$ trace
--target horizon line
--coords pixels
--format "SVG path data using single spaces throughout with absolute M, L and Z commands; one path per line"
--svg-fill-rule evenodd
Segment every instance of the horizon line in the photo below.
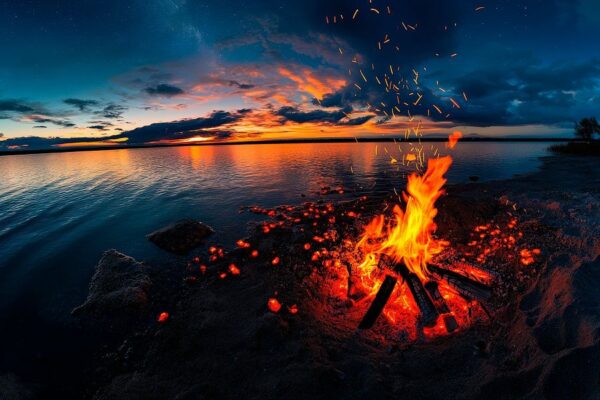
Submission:
M 210 142 L 163 144 L 144 144 L 105 146 L 71 147 L 40 149 L 18 150 L 0 150 L 0 156 L 40 154 L 53 153 L 61 153 L 91 151 L 99 151 L 154 148 L 178 147 L 215 146 L 242 145 L 292 144 L 327 143 L 347 143 L 400 142 L 404 143 L 427 142 L 446 142 L 449 138 L 439 137 L 419 138 L 416 140 L 409 140 L 402 137 L 368 138 L 334 138 L 288 139 L 257 140 L 249 141 L 232 141 Z M 552 138 L 516 137 L 512 138 L 508 137 L 467 137 L 460 138 L 460 142 L 559 142 L 572 141 L 574 138 Z

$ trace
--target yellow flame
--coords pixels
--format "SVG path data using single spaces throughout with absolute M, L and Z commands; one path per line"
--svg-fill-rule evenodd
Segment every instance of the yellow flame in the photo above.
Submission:
M 377 260 L 382 254 L 391 258 L 396 263 L 403 262 L 410 271 L 414 273 L 425 282 L 428 278 L 427 263 L 447 246 L 447 242 L 434 238 L 433 233 L 438 229 L 434 221 L 438 211 L 434 204 L 444 192 L 442 189 L 446 181 L 444 176 L 452 163 L 452 158 L 448 156 L 443 158 L 429 159 L 426 173 L 422 176 L 415 174 L 409 176 L 407 186 L 407 192 L 403 195 L 407 205 L 404 211 L 398 204 L 393 208 L 394 217 L 392 221 L 386 225 L 384 215 L 376 216 L 371 223 L 365 227 L 364 233 L 356 248 L 365 255 L 364 261 L 358 268 L 358 272 L 365 287 L 375 290 Z

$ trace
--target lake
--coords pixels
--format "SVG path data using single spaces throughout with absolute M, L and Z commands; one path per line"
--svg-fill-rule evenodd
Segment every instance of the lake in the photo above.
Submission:
M 104 250 L 115 248 L 135 258 L 159 262 L 169 256 L 151 245 L 145 238 L 148 233 L 185 217 L 195 218 L 213 226 L 218 233 L 210 240 L 232 247 L 235 241 L 245 235 L 247 224 L 258 216 L 240 212 L 240 206 L 257 205 L 266 207 L 298 203 L 319 198 L 318 191 L 323 186 L 344 186 L 345 194 L 330 196 L 332 200 L 355 197 L 366 192 L 401 189 L 407 176 L 414 168 L 401 165 L 402 155 L 411 152 L 410 145 L 389 143 L 316 143 L 155 148 L 43 154 L 0 157 L 0 328 L 0 371 L 13 370 L 26 377 L 50 371 L 53 359 L 76 354 L 79 350 L 72 336 L 76 329 L 70 310 L 84 300 L 94 267 Z M 455 161 L 448 175 L 450 183 L 466 182 L 473 174 L 484 180 L 504 179 L 533 171 L 540 163 L 539 157 L 547 154 L 548 142 L 459 143 L 454 151 L 447 150 L 442 143 L 426 143 L 422 146 L 428 154 L 451 153 Z M 392 156 L 401 163 L 391 163 Z

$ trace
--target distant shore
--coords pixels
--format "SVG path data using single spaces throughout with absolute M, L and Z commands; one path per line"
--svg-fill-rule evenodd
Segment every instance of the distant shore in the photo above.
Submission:
M 417 140 L 406 140 L 403 136 L 397 137 L 373 138 L 340 138 L 306 139 L 273 140 L 255 141 L 241 141 L 235 142 L 231 141 L 176 144 L 131 145 L 121 145 L 105 147 L 94 146 L 88 147 L 57 148 L 47 149 L 16 150 L 12 151 L 0 151 L 0 156 L 54 153 L 78 152 L 85 151 L 100 151 L 130 149 L 160 148 L 167 147 L 186 147 L 209 146 L 250 145 L 277 144 L 297 144 L 320 143 L 350 143 L 354 142 L 361 143 L 394 142 L 443 142 L 447 141 L 447 137 L 440 137 L 420 138 Z M 570 141 L 572 139 L 566 138 L 494 138 L 472 137 L 461 138 L 461 142 L 538 142 L 561 143 Z
M 600 142 L 596 141 L 587 142 L 583 142 L 569 141 L 569 142 L 561 144 L 554 145 L 550 147 L 550 150 L 556 153 L 570 155 L 586 155 L 591 156 L 596 155 L 600 155 Z

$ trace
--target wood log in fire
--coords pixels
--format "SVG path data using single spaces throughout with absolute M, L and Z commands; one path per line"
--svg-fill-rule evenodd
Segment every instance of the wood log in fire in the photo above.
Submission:
M 443 279 L 463 296 L 468 299 L 474 299 L 480 301 L 487 301 L 491 296 L 491 288 L 484 284 L 475 280 L 471 279 L 456 272 L 448 270 L 438 265 L 429 265 L 428 269 L 437 279 Z
M 387 275 L 365 315 L 359 325 L 359 329 L 368 329 L 372 328 L 389 299 L 394 289 L 397 282 L 397 278 Z
M 448 333 L 452 333 L 454 331 L 458 328 L 458 324 L 454 316 L 450 314 L 450 310 L 447 305 L 444 299 L 439 291 L 437 282 L 430 281 L 425 284 L 425 286 L 438 310 L 443 316 L 445 326 Z
M 423 324 L 423 326 L 435 326 L 439 314 L 432 300 L 417 275 L 409 271 L 407 267 L 402 263 L 396 265 L 396 269 L 405 280 L 421 313 L 420 317 Z

